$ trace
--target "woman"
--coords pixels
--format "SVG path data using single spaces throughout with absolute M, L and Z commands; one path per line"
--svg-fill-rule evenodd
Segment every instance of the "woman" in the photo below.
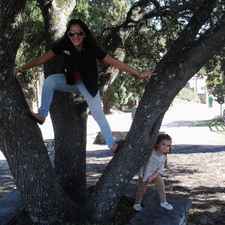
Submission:
M 140 79 L 149 79 L 154 73 L 150 71 L 146 71 L 141 73 L 130 67 L 126 64 L 113 58 L 110 56 L 98 46 L 94 37 L 85 23 L 78 19 L 74 19 L 68 22 L 66 31 L 63 37 L 53 45 L 52 49 L 43 55 L 27 64 L 24 65 L 17 70 L 17 75 L 28 69 L 45 63 L 52 59 L 57 55 L 63 55 L 65 59 L 64 72 L 63 74 L 54 74 L 50 76 L 44 81 L 41 104 L 38 113 L 30 112 L 33 119 L 39 123 L 43 124 L 48 113 L 53 97 L 54 91 L 79 92 L 84 98 L 86 100 L 92 115 L 98 124 L 100 128 L 107 145 L 111 148 L 113 152 L 117 150 L 118 145 L 114 142 L 111 130 L 102 109 L 100 97 L 98 89 L 98 81 L 97 60 L 102 63 L 113 66 Z

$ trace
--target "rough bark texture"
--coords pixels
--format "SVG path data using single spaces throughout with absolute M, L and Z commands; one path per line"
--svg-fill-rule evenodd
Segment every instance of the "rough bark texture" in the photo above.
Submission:
M 71 199 L 81 202 L 85 199 L 86 179 L 85 177 L 86 173 L 86 157 L 85 153 L 86 147 L 86 121 L 87 119 L 86 106 L 85 102 L 74 97 L 70 94 L 56 92 L 55 94 L 53 103 L 51 109 L 51 117 L 52 119 L 55 137 L 55 169 L 60 183 Z M 67 21 L 70 14 L 75 6 L 76 2 L 71 0 L 61 4 L 59 9 L 58 1 L 38 1 L 43 15 L 45 26 L 47 46 L 50 46 L 52 42 L 61 36 L 65 30 Z M 46 76 L 56 73 L 62 72 L 62 67 L 64 63 L 63 57 L 58 57 L 44 68 Z
M 203 24 L 207 21 L 209 14 L 213 7 L 210 3 L 205 2 L 202 8 L 199 9 L 193 17 L 189 24 L 165 56 L 158 65 L 157 69 L 158 75 L 152 78 L 146 87 L 144 95 L 139 106 L 133 123 L 127 138 L 125 145 L 110 163 L 106 169 L 104 174 L 97 184 L 95 193 L 90 203 L 93 211 L 93 219 L 96 221 L 103 221 L 111 218 L 113 214 L 116 205 L 120 197 L 123 193 L 124 188 L 132 177 L 139 169 L 143 162 L 143 158 L 147 158 L 151 154 L 149 150 L 153 143 L 161 123 L 164 114 L 172 101 L 178 92 L 186 83 L 214 54 L 219 52 L 224 45 L 224 40 L 225 28 L 224 23 L 225 21 L 223 17 L 220 23 L 216 29 L 213 29 L 203 35 L 201 39 L 197 41 L 195 39 L 196 35 Z M 192 36 L 192 39 L 184 38 L 188 37 Z M 176 51 L 176 55 L 172 54 Z
M 72 96 L 61 94 L 54 100 L 58 102 L 54 106 L 52 110 L 54 114 L 53 118 L 53 125 L 55 133 L 55 169 L 60 182 L 64 190 L 70 197 L 72 199 L 80 204 L 84 204 L 86 195 L 86 135 L 87 107 L 86 102 L 80 101 L 73 102 Z M 54 108 L 60 105 L 60 107 Z
M 18 82 L 15 77 L 15 60 L 16 52 L 21 41 L 20 24 L 20 11 L 22 12 L 26 1 L 19 1 L 8 0 L 0 2 L 0 26 L 3 27 L 0 40 L 0 78 L 1 82 L 0 89 L 0 146 L 8 162 L 11 171 L 15 179 L 16 184 L 21 193 L 26 209 L 30 214 L 32 220 L 38 224 L 50 224 L 56 221 L 60 221 L 64 215 L 65 211 L 65 201 L 59 186 L 56 181 L 56 177 L 48 156 L 47 151 L 43 142 L 40 130 L 36 124 L 28 117 L 29 110 Z

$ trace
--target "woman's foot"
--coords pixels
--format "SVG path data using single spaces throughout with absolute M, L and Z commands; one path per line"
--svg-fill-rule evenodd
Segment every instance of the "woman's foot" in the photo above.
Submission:
M 111 150 L 114 154 L 118 152 L 120 149 L 120 147 L 121 149 L 125 141 L 123 140 L 119 140 L 117 141 L 112 145 Z
M 117 152 L 118 144 L 116 143 L 114 143 L 111 148 L 111 150 L 114 154 L 115 153 Z
M 44 117 L 37 113 L 35 113 L 31 111 L 30 110 L 29 116 L 36 122 L 40 124 L 43 124 L 45 121 L 45 117 Z

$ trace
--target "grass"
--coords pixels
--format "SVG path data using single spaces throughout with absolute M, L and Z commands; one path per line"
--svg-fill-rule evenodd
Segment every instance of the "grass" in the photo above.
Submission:
M 220 117 L 221 118 L 217 118 L 210 121 L 208 127 L 209 125 L 210 130 L 216 132 L 220 132 L 225 133 L 225 121 Z

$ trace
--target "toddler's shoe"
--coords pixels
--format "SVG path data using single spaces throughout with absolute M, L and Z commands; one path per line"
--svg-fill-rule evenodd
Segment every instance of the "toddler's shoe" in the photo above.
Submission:
M 161 202 L 160 205 L 161 207 L 167 210 L 173 210 L 173 207 L 170 203 L 166 202 Z
M 138 212 L 143 210 L 143 206 L 142 208 L 141 204 L 137 203 L 133 205 L 133 209 L 136 211 L 138 211 Z

